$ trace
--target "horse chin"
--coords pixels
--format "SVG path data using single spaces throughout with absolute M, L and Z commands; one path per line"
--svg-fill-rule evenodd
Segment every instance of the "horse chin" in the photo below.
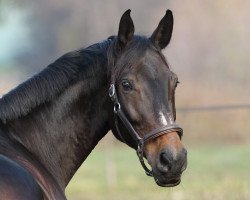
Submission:
M 155 179 L 155 183 L 156 182 L 158 186 L 163 187 L 174 187 L 180 184 L 181 180 L 181 179 L 172 180 L 168 182 L 162 182 L 158 180 L 160 179 Z
M 161 175 L 161 176 L 154 174 L 154 178 L 157 185 L 161 187 L 174 187 L 180 184 L 181 182 L 181 175 L 180 175 L 173 177 L 166 177 Z

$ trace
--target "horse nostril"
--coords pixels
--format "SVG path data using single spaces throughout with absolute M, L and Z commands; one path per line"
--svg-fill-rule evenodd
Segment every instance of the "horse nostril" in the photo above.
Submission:
M 169 157 L 168 153 L 164 152 L 163 151 L 160 155 L 160 162 L 163 167 L 167 170 L 171 170 L 172 165 L 170 160 Z

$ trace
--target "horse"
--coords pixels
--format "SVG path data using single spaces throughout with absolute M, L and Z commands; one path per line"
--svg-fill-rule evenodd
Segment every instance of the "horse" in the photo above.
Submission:
M 147 175 L 152 176 L 158 185 L 164 187 L 172 187 L 180 184 L 182 172 L 187 168 L 187 151 L 181 141 L 183 130 L 176 122 L 175 92 L 178 82 L 177 76 L 170 68 L 162 52 L 169 43 L 172 35 L 173 25 L 173 13 L 168 9 L 150 37 L 134 34 L 134 24 L 130 14 L 131 10 L 127 10 L 120 19 L 118 34 L 86 48 L 67 53 L 48 66 L 43 70 L 3 96 L 0 101 L 0 199 L 11 200 L 15 199 L 22 200 L 66 200 L 64 190 L 75 173 L 100 140 L 111 130 L 116 138 L 136 150 L 139 160 Z M 145 158 L 149 165 L 145 165 Z

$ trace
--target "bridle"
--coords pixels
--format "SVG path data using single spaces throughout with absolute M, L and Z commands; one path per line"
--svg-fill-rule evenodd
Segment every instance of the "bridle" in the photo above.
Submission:
M 140 162 L 145 171 L 146 175 L 151 176 L 153 176 L 153 171 L 149 169 L 148 168 L 144 162 L 143 153 L 144 144 L 153 139 L 163 135 L 166 134 L 173 132 L 177 132 L 181 140 L 183 133 L 183 129 L 180 127 L 174 122 L 168 125 L 155 129 L 148 133 L 143 137 L 140 136 L 135 130 L 132 125 L 129 121 L 124 113 L 121 108 L 121 105 L 118 99 L 115 87 L 115 84 L 111 84 L 109 90 L 109 96 L 111 99 L 114 105 L 114 107 L 115 127 L 120 138 L 122 140 L 125 142 L 124 138 L 119 130 L 118 117 L 128 131 L 128 132 L 133 139 L 136 143 L 137 144 L 137 148 L 136 152 Z

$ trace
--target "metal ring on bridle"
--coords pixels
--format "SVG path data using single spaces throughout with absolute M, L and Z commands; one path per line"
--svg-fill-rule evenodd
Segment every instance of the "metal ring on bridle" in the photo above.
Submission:
M 116 114 L 118 110 L 121 109 L 120 103 L 119 102 L 115 102 L 117 103 L 114 103 L 114 111 Z
M 109 89 L 109 96 L 110 98 L 114 97 L 115 93 L 115 88 L 114 84 L 111 84 L 111 85 Z

